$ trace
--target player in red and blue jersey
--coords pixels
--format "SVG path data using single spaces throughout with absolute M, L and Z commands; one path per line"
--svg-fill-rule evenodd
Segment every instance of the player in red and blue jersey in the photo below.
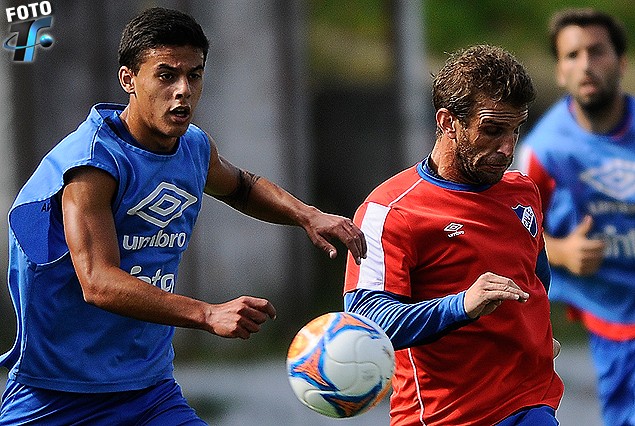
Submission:
M 554 414 L 563 393 L 563 383 L 553 369 L 554 350 L 547 292 L 550 274 L 544 247 L 541 206 L 537 188 L 524 174 L 505 171 L 511 164 L 520 126 L 526 121 L 528 108 L 535 95 L 530 77 L 512 55 L 494 46 L 475 46 L 451 56 L 434 80 L 434 105 L 436 110 L 437 138 L 432 152 L 423 162 L 400 173 L 378 186 L 358 209 L 354 219 L 365 234 L 368 246 L 367 258 L 358 265 L 349 257 L 345 281 L 345 310 L 370 317 L 386 331 L 396 349 L 396 364 L 391 401 L 391 425 L 558 425 Z
M 553 273 L 550 299 L 565 303 L 572 317 L 580 320 L 589 332 L 592 354 L 598 377 L 598 390 L 604 421 L 607 426 L 635 426 L 635 290 L 635 98 L 625 94 L 621 88 L 626 58 L 626 36 L 623 27 L 611 16 L 589 9 L 577 10 L 562 11 L 553 16 L 551 27 L 552 50 L 557 60 L 557 80 L 569 93 L 549 109 L 523 141 L 521 149 L 521 166 L 539 187 L 545 211 L 545 238 Z

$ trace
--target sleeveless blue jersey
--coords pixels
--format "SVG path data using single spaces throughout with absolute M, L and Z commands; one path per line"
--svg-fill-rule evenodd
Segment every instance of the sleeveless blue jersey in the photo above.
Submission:
M 603 239 L 607 244 L 603 264 L 597 273 L 588 277 L 574 276 L 563 268 L 552 267 L 552 283 L 549 298 L 575 306 L 605 320 L 625 324 L 635 324 L 635 99 L 628 97 L 626 118 L 616 131 L 608 135 L 593 134 L 584 130 L 578 125 L 569 109 L 570 97 L 565 97 L 553 106 L 536 125 L 524 140 L 521 149 L 524 168 L 540 169 L 544 180 L 551 180 L 555 183 L 549 202 L 545 202 L 545 231 L 556 237 L 566 236 L 578 225 L 587 213 L 593 217 L 594 225 L 588 237 L 592 239 Z
M 123 270 L 166 291 L 173 292 L 181 257 L 188 244 L 200 207 L 210 159 L 210 143 L 204 132 L 192 125 L 180 139 L 174 153 L 156 154 L 141 148 L 127 135 L 117 131 L 118 116 L 124 107 L 120 105 L 100 104 L 93 107 L 86 121 L 48 153 L 18 195 L 9 212 L 9 288 L 16 312 L 18 329 L 14 347 L 0 358 L 0 363 L 10 369 L 9 377 L 21 383 L 38 387 L 71 392 L 111 392 L 145 388 L 163 379 L 173 377 L 173 327 L 136 320 L 108 312 L 85 302 L 64 238 L 59 197 L 66 171 L 79 166 L 92 166 L 106 171 L 116 179 L 118 187 L 112 206 Z

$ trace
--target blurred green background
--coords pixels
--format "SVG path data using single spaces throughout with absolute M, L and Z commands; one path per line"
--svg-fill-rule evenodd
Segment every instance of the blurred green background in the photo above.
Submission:
M 428 154 L 435 128 L 428 95 L 432 76 L 443 64 L 448 52 L 474 44 L 490 43 L 511 51 L 528 67 L 539 93 L 526 128 L 562 93 L 554 81 L 554 62 L 548 47 L 547 22 L 557 8 L 592 6 L 620 17 L 627 29 L 635 28 L 635 9 L 630 1 L 498 0 L 432 0 L 413 2 L 390 0 L 345 0 L 268 1 L 251 4 L 227 1 L 182 0 L 100 1 L 79 4 L 70 0 L 53 1 L 55 45 L 47 51 L 38 51 L 35 64 L 14 64 L 7 53 L 5 66 L 7 119 L 14 127 L 2 137 L 15 152 L 15 179 L 2 187 L 11 201 L 44 153 L 83 119 L 89 106 L 100 101 L 126 102 L 116 81 L 116 47 L 124 22 L 143 8 L 157 5 L 178 8 L 194 15 L 211 35 L 212 46 L 206 72 L 206 92 L 201 102 L 202 119 L 219 143 L 221 152 L 236 163 L 280 182 L 298 196 L 326 211 L 351 217 L 366 195 L 380 182 Z M 270 298 L 279 311 L 279 319 L 245 342 L 224 340 L 198 331 L 178 330 L 175 342 L 178 360 L 261 357 L 264 352 L 278 357 L 285 352 L 294 334 L 304 323 L 325 312 L 343 309 L 341 295 L 345 263 L 342 245 L 339 256 L 333 262 L 311 246 L 301 230 L 282 231 L 279 246 L 261 248 L 263 235 L 271 230 L 240 217 L 212 200 L 206 201 L 209 218 L 200 217 L 194 243 L 210 252 L 183 258 L 193 276 L 180 279 L 179 292 L 215 302 L 246 293 Z M 405 5 L 421 34 L 416 54 L 422 62 L 409 70 L 416 74 L 412 80 L 424 88 L 414 93 L 423 106 L 418 117 L 427 136 L 410 142 L 410 153 L 405 147 L 401 102 L 409 93 L 399 86 L 399 77 L 404 71 L 398 36 Z M 300 149 L 292 143 L 297 139 L 286 121 L 297 104 L 290 102 L 278 111 L 272 111 L 284 97 L 300 96 L 307 104 L 305 121 L 309 133 Z M 577 325 L 566 321 L 561 306 L 554 306 L 554 331 L 559 340 L 580 342 L 584 334 Z M 6 289 L 0 296 L 3 322 L 0 326 L 1 351 L 11 346 L 16 329 Z M 261 83 L 256 69 L 264 63 L 279 73 Z M 272 45 L 258 44 L 249 32 L 274 38 Z M 261 132 L 286 133 L 284 142 L 270 141 Z M 628 69 L 624 87 L 631 92 L 635 85 L 635 74 Z M 285 174 L 304 155 L 309 166 Z M 230 228 L 232 242 L 209 229 Z M 78 17 L 91 17 L 91 32 L 79 24 Z M 298 92 L 289 94 L 294 78 L 301 81 Z M 22 4 L 19 0 L 0 0 L 5 6 Z M 284 56 L 297 45 L 296 59 Z M 248 265 L 256 257 L 265 267 Z M 244 94 L 259 91 L 255 100 Z M 628 49 L 628 57 L 631 64 L 634 50 Z M 260 54 L 262 62 L 249 62 Z M 210 283 L 209 277 L 227 284 Z M 245 73 L 232 79 L 236 70 Z M 256 135 L 253 141 L 244 129 Z M 280 256 L 290 265 L 281 265 Z M 267 104 L 264 98 L 276 98 Z

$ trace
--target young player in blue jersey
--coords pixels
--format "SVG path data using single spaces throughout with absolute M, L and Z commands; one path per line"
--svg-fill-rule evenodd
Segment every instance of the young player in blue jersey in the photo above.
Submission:
M 86 121 L 48 153 L 18 195 L 9 213 L 10 239 L 9 288 L 17 316 L 18 333 L 13 349 L 0 357 L 0 364 L 10 370 L 0 409 L 0 425 L 34 424 L 79 425 L 190 425 L 205 424 L 188 405 L 173 377 L 173 350 L 171 342 L 175 327 L 197 328 L 224 337 L 246 339 L 277 313 L 269 300 L 245 295 L 222 304 L 211 304 L 174 293 L 179 261 L 189 241 L 205 192 L 254 217 L 271 222 L 303 227 L 314 244 L 333 257 L 336 253 L 331 239 L 341 240 L 359 261 L 366 254 L 363 234 L 349 219 L 325 213 L 305 204 L 271 182 L 236 167 L 219 155 L 213 140 L 190 121 L 201 94 L 208 41 L 201 28 L 188 14 L 154 7 L 133 19 L 124 29 L 119 50 L 119 81 L 129 96 L 128 105 L 98 104 L 92 108 Z
M 570 314 L 581 321 L 589 332 L 591 351 L 598 377 L 598 392 L 604 421 L 607 426 L 635 426 L 635 289 L 635 98 L 624 93 L 621 83 L 626 67 L 626 36 L 622 25 L 610 15 L 590 9 L 571 9 L 557 12 L 551 20 L 551 47 L 556 60 L 557 83 L 569 93 L 548 110 L 522 142 L 521 166 L 539 187 L 545 211 L 545 239 L 553 274 L 550 299 L 568 304 Z

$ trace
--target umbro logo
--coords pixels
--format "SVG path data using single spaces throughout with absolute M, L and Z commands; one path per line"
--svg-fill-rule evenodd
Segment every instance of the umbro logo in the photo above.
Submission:
M 135 206 L 128 210 L 127 215 L 136 215 L 149 222 L 161 228 L 165 228 L 171 221 L 181 216 L 186 209 L 197 201 L 196 197 L 170 183 L 161 182 L 153 191 Z
M 622 159 L 615 159 L 605 162 L 601 167 L 588 169 L 580 175 L 581 180 L 585 182 L 597 190 L 609 196 L 619 200 L 627 200 L 635 194 L 635 162 Z
M 466 232 L 460 228 L 463 228 L 463 224 L 456 223 L 454 222 L 449 223 L 444 229 L 445 232 L 448 232 L 447 236 L 450 238 L 460 235 L 464 234 Z

